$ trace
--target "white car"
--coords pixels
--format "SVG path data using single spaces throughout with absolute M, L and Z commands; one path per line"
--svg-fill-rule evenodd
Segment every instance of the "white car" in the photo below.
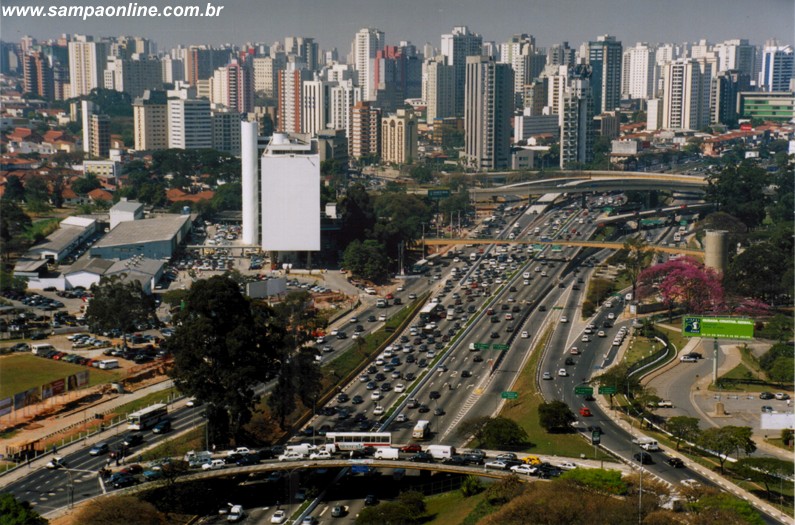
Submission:
M 378 415 L 383 415 L 385 411 L 384 407 L 380 405 L 376 405 L 376 406 L 373 410 L 373 415 L 380 416 Z
M 287 518 L 286 511 L 280 509 L 275 512 L 272 516 L 270 520 L 270 524 L 281 524 L 285 522 Z
M 529 332 L 527 331 L 523 331 L 521 334 L 521 338 L 529 338 Z
M 487 469 L 495 469 L 504 470 L 507 468 L 507 464 L 504 461 L 500 460 L 491 460 L 493 461 L 486 462 L 484 466 Z
M 338 334 L 338 330 L 337 329 L 333 329 L 332 331 L 331 329 L 330 335 L 332 336 L 336 336 Z
M 397 422 L 404 422 L 408 421 L 408 417 L 404 414 L 402 414 L 402 413 L 398 415 L 395 420 Z
M 332 457 L 330 453 L 326 450 L 322 450 L 320 451 L 311 453 L 309 457 L 310 460 L 317 460 L 332 459 Z
M 517 474 L 528 475 L 533 475 L 537 472 L 537 468 L 532 466 L 528 464 L 523 464 L 521 465 L 516 465 L 510 468 L 511 471 Z
M 61 456 L 56 456 L 44 466 L 48 469 L 56 469 L 64 467 L 66 467 L 66 464 Z
M 400 285 L 402 286 L 398 286 L 396 289 L 397 292 L 401 292 L 405 290 L 404 286 Z
M 218 459 L 214 459 L 209 462 L 202 465 L 202 470 L 214 470 L 222 468 L 225 466 L 224 460 Z
M 316 339 L 316 344 L 324 344 L 326 341 L 325 337 L 323 336 L 321 336 Z
M 564 470 L 572 470 L 577 468 L 576 464 L 572 462 L 564 462 L 557 464 L 558 467 Z
M 379 314 L 378 321 L 384 322 L 387 319 L 386 314 L 381 314 L 380 316 Z
M 395 385 L 393 390 L 397 393 L 401 393 L 405 391 L 405 385 L 401 383 L 399 383 Z
M 560 323 L 568 323 L 568 318 L 565 316 L 561 316 L 560 321 Z
M 278 457 L 278 461 L 282 462 L 287 461 L 300 461 L 305 459 L 305 455 L 301 453 L 295 452 L 287 452 L 279 456 Z
M 558 376 L 563 377 L 567 377 L 568 375 L 568 373 L 566 369 L 565 368 L 561 368 L 558 372 Z
M 597 334 L 598 337 L 606 337 L 606 332 L 602 330 L 599 330 Z
M 608 313 L 608 319 L 610 320 L 614 320 L 615 318 L 615 314 L 613 312 L 609 312 L 611 313 Z
M 371 397 L 372 400 L 376 400 L 377 401 L 381 399 L 382 397 L 382 395 L 380 391 L 376 390 L 372 392 Z
M 570 354 L 575 355 L 580 355 L 580 351 L 579 351 L 578 347 L 575 346 L 570 349 Z
M 549 372 L 544 372 L 542 378 L 544 380 L 552 380 L 553 378 L 551 373 Z
M 582 342 L 590 342 L 590 336 L 586 334 L 584 334 L 581 339 Z

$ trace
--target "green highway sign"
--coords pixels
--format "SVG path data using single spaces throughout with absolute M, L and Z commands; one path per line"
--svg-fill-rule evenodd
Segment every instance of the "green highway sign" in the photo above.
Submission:
M 574 390 L 576 396 L 577 395 L 593 395 L 593 387 L 583 386 L 576 386 Z
M 474 348 L 477 350 L 487 350 L 490 348 L 490 344 L 488 343 L 474 343 Z
M 598 393 L 601 394 L 608 395 L 612 395 L 617 393 L 617 391 L 616 387 L 610 386 L 600 386 L 598 389 Z
M 518 392 L 514 391 L 503 391 L 501 394 L 501 398 L 506 399 L 517 399 L 518 397 Z
M 447 188 L 443 190 L 428 190 L 428 198 L 433 199 L 439 200 L 440 199 L 449 197 L 451 193 Z
M 498 350 L 502 351 L 507 350 L 509 349 L 509 345 L 503 344 L 494 344 L 493 347 L 494 350 Z
M 706 337 L 740 339 L 752 339 L 754 336 L 754 321 L 748 318 L 734 317 L 710 317 L 704 316 L 688 315 L 683 318 L 682 334 L 687 337 Z

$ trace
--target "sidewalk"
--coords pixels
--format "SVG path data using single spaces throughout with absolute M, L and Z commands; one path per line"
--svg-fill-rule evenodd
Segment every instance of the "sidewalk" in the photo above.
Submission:
M 129 394 L 118 394 L 106 400 L 100 401 L 82 408 L 64 417 L 53 417 L 36 423 L 41 427 L 29 430 L 23 429 L 13 438 L 17 440 L 35 440 L 44 438 L 56 433 L 81 424 L 91 419 L 94 413 L 103 413 L 113 411 L 119 407 L 152 393 L 165 390 L 173 386 L 173 381 L 165 380 L 148 386 Z M 35 459 L 31 460 L 29 466 L 22 462 L 18 468 L 7 471 L 0 476 L 0 480 L 4 486 L 15 481 L 29 474 L 31 470 L 43 467 L 53 457 L 49 450 Z M 120 428 L 127 428 L 119 425 L 67 445 L 63 447 L 58 447 L 58 455 L 68 455 L 79 449 L 101 441 L 106 437 L 120 433 Z

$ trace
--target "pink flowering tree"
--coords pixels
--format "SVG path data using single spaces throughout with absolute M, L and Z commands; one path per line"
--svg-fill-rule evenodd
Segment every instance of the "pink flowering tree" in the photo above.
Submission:
M 677 305 L 682 307 L 689 313 L 698 314 L 719 312 L 724 309 L 724 291 L 719 274 L 696 259 L 687 257 L 673 260 L 651 267 L 643 271 L 640 276 L 638 293 L 639 297 L 649 296 L 658 292 L 670 311 Z

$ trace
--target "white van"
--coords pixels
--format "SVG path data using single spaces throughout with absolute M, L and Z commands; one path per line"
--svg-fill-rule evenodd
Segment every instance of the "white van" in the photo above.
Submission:
M 376 459 L 395 460 L 399 460 L 399 450 L 395 448 L 389 447 L 380 447 L 375 451 L 374 458 Z
M 652 451 L 660 451 L 658 441 L 651 438 L 643 437 L 633 440 L 633 442 L 639 445 L 643 450 L 651 452 Z
M 100 369 L 107 370 L 112 369 L 119 368 L 119 364 L 118 360 L 114 359 L 110 359 L 108 360 L 103 360 L 99 362 L 98 368 Z
M 31 348 L 32 354 L 36 355 L 40 352 L 42 352 L 52 350 L 56 350 L 54 346 L 50 344 L 35 344 L 31 346 Z
M 446 459 L 456 455 L 456 451 L 455 447 L 447 445 L 429 445 L 426 450 L 427 453 L 431 455 L 435 459 Z
M 295 453 L 307 455 L 311 453 L 317 451 L 317 446 L 313 445 L 309 443 L 303 443 L 296 445 L 289 445 L 285 447 L 285 454 L 290 453 Z

